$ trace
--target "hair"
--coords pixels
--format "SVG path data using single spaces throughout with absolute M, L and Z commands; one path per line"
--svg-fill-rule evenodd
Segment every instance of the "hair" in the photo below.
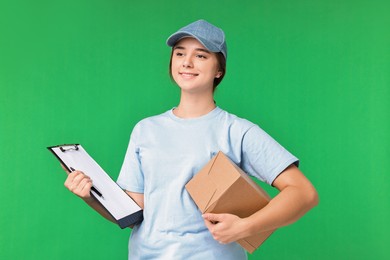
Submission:
M 215 91 L 216 87 L 220 84 L 224 77 L 226 72 L 226 59 L 222 52 L 215 53 L 216 55 L 216 56 L 218 64 L 218 69 L 221 73 L 221 76 L 218 78 L 214 78 L 213 87 L 213 92 Z M 171 53 L 169 65 L 169 74 L 172 81 L 175 82 L 173 77 L 172 74 L 172 57 L 174 52 L 174 48 L 173 46 Z

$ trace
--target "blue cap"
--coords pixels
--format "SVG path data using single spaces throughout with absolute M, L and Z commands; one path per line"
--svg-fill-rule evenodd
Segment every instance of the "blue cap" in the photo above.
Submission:
M 199 20 L 192 23 L 180 29 L 169 37 L 167 40 L 167 46 L 173 47 L 177 42 L 183 38 L 188 37 L 193 37 L 196 39 L 211 52 L 221 52 L 227 59 L 227 48 L 225 40 L 225 35 L 223 30 L 211 24 L 204 20 Z

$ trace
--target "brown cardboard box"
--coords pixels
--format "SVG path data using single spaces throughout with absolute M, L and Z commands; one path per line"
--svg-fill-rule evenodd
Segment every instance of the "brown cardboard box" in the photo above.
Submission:
M 199 208 L 202 213 L 227 213 L 234 214 L 243 218 L 251 215 L 268 204 L 270 198 L 266 192 L 260 187 L 245 173 L 238 167 L 225 155 L 221 151 L 210 160 L 203 169 L 200 170 L 186 185 L 187 190 Z M 236 241 L 249 252 L 252 253 L 271 235 L 273 231 L 262 233 Z

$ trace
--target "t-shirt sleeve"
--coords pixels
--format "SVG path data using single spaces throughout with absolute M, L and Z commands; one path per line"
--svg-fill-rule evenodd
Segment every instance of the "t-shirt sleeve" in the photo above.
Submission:
M 139 155 L 139 147 L 137 147 L 137 138 L 138 132 L 136 126 L 131 135 L 128 147 L 125 156 L 117 181 L 117 183 L 122 189 L 133 192 L 142 193 L 144 192 L 144 178 L 141 166 Z
M 291 164 L 299 165 L 299 160 L 276 141 L 257 125 L 254 125 L 247 131 L 243 137 L 242 146 L 243 155 L 241 165 L 242 169 L 250 175 L 255 177 L 262 181 L 271 185 L 278 175 Z

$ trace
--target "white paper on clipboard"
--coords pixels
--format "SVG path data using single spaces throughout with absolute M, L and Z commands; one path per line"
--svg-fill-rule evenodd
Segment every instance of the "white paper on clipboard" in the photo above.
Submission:
M 62 163 L 65 166 L 71 171 L 72 168 L 81 171 L 92 179 L 93 187 L 98 191 L 91 190 L 92 195 L 100 202 L 115 219 L 120 227 L 123 228 L 141 222 L 143 218 L 142 210 L 111 178 L 96 162 L 85 150 L 80 144 L 71 144 L 69 145 L 61 145 L 49 147 L 48 148 Z

